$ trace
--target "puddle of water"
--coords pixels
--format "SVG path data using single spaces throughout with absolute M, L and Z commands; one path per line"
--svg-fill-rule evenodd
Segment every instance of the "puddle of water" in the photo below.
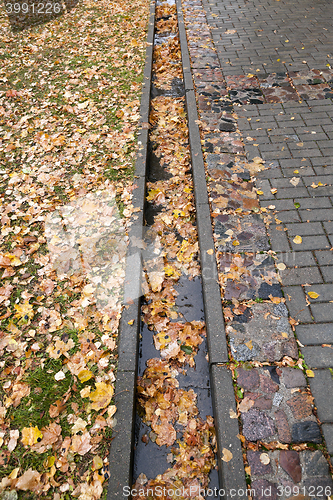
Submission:
M 170 85 L 172 87 L 169 89 L 163 89 L 155 87 L 154 82 L 152 83 L 151 92 L 151 98 L 153 99 L 158 96 L 163 95 L 163 96 L 176 97 L 183 97 L 185 94 L 185 90 L 183 81 L 177 78 L 174 78 Z
M 155 154 L 151 145 L 149 145 L 148 168 L 147 167 L 148 172 L 147 173 L 150 182 L 156 182 L 162 180 L 169 179 L 173 176 L 167 171 L 166 167 L 160 165 L 160 158 L 158 158 Z

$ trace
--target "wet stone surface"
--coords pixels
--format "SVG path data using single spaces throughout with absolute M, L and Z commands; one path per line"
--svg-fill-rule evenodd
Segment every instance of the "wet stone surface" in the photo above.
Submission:
M 275 433 L 274 421 L 267 414 L 256 409 L 251 409 L 246 413 L 242 414 L 243 432 L 246 439 L 250 441 L 254 441 L 267 439 Z
M 332 480 L 329 476 L 328 466 L 324 456 L 321 451 L 306 451 L 298 452 L 291 450 L 277 450 L 263 453 L 259 451 L 255 452 L 249 451 L 247 454 L 248 463 L 251 468 L 251 475 L 252 479 L 251 488 L 255 490 L 255 498 L 268 499 L 278 498 L 284 500 L 292 498 L 303 500 L 325 498 L 325 487 L 327 493 L 333 486 Z M 266 465 L 261 464 L 261 460 L 269 463 Z
M 229 93 L 231 101 L 235 104 L 245 105 L 246 104 L 262 104 L 266 101 L 260 89 L 247 89 L 245 90 L 231 90 Z
M 243 435 L 250 441 L 260 440 L 265 442 L 278 441 L 282 443 L 301 442 L 317 442 L 319 428 L 312 410 L 312 397 L 300 387 L 290 389 L 284 385 L 286 367 L 275 367 L 275 370 L 262 368 L 253 368 L 249 367 L 237 368 L 237 384 L 243 391 L 243 398 L 238 406 L 243 424 Z M 297 369 L 292 369 L 297 373 Z
M 233 313 L 233 318 L 230 322 L 230 314 L 236 309 L 232 306 L 230 307 L 224 306 L 224 313 L 227 320 L 226 331 L 230 340 L 231 352 L 234 358 L 239 361 L 248 361 L 253 360 L 273 362 L 281 360 L 283 356 L 287 355 L 295 359 L 298 359 L 298 352 L 297 345 L 287 318 L 283 316 L 277 316 L 275 312 L 275 304 L 266 302 L 264 303 L 255 303 L 247 307 L 242 305 L 238 307 L 238 314 Z M 245 313 L 240 316 L 239 311 L 242 307 L 246 307 L 246 316 L 244 319 Z
M 278 87 L 264 88 L 262 91 L 264 95 L 267 102 L 271 103 L 276 102 L 276 103 L 281 102 L 295 101 L 299 101 L 299 97 L 295 89 L 291 86 L 285 86 L 283 87 Z
M 204 132 L 222 131 L 223 132 L 236 132 L 236 124 L 235 120 L 231 114 L 225 111 L 219 113 L 201 112 L 201 123 L 203 131 Z
M 208 152 L 205 153 L 205 162 L 206 160 L 209 176 L 211 171 L 215 169 L 222 171 L 229 172 L 231 175 L 236 174 L 237 178 L 239 178 L 248 181 L 250 180 L 250 173 L 247 168 L 248 164 L 244 156 L 238 155 L 240 156 L 235 156 L 231 154 L 225 153 L 216 154 L 215 150 L 213 155 Z M 208 137 L 208 141 L 210 141 L 210 137 L 214 136 L 215 137 L 221 135 L 222 137 L 222 132 L 215 134 L 205 134 L 204 137 Z M 233 137 L 237 137 L 238 133 L 229 133 L 225 135 L 229 135 Z
M 322 71 L 321 71 L 317 69 L 312 69 L 310 70 L 299 71 L 297 72 L 291 71 L 290 70 L 289 75 L 294 85 L 302 85 L 306 84 L 309 85 L 313 85 L 320 84 L 325 82 L 325 78 L 323 75 Z
M 208 69 L 215 69 L 219 68 L 219 63 L 216 55 L 208 57 L 200 57 L 200 55 L 195 56 L 197 57 L 192 58 L 193 64 L 192 62 L 192 67 L 195 69 L 199 69 L 203 68 Z
M 228 75 L 225 77 L 228 88 L 232 90 L 237 90 L 252 89 L 258 87 L 258 82 L 257 78 L 253 76 L 249 77 L 244 75 L 236 75 L 228 76 Z
M 327 84 L 323 83 L 324 84 L 310 85 L 296 85 L 296 89 L 302 99 L 307 100 L 313 100 L 318 99 L 320 100 L 333 97 L 333 93 L 331 88 Z
M 256 190 L 253 183 L 244 181 L 241 177 L 239 177 L 228 170 L 212 169 L 210 172 L 211 181 L 209 181 L 210 195 L 210 202 L 211 200 L 213 210 L 217 209 L 229 209 L 234 210 L 238 208 L 246 210 L 258 209 L 259 206 L 256 194 Z
M 236 133 L 229 133 L 221 132 L 217 134 L 205 134 L 204 139 L 204 143 L 203 148 L 205 152 L 210 153 L 218 154 L 219 153 L 225 153 L 240 154 L 244 152 L 244 146 L 241 140 L 240 134 Z
M 286 73 L 282 72 L 280 73 L 273 73 L 265 75 L 259 75 L 258 77 L 259 83 L 261 88 L 268 88 L 277 87 L 290 86 L 290 81 Z
M 304 442 L 308 442 L 321 443 L 322 439 L 319 427 L 317 422 L 302 422 L 300 423 L 295 423 L 292 428 L 292 441 L 296 443 Z
M 210 82 L 215 82 L 216 80 L 221 81 L 223 81 L 223 77 L 222 73 L 220 69 L 194 69 L 193 72 L 195 83 Z
M 219 259 L 219 265 L 224 277 L 219 280 L 224 290 L 224 300 L 231 300 L 234 298 L 238 300 L 259 298 L 268 299 L 270 294 L 274 297 L 281 297 L 282 293 L 275 270 L 274 261 L 270 255 L 257 253 L 239 254 L 223 253 Z M 278 315 L 284 316 L 287 310 L 283 304 L 277 304 L 281 307 L 273 311 L 277 311 Z M 217 222 L 215 228 L 219 229 L 221 223 Z
M 249 215 L 228 214 L 222 213 L 224 214 L 219 214 L 215 217 L 214 232 L 217 236 L 217 240 L 218 252 L 229 252 L 233 253 L 244 252 L 252 252 L 265 251 L 269 250 L 269 245 L 265 227 L 263 220 L 260 214 L 247 214 Z M 218 221 L 220 224 L 216 225 Z

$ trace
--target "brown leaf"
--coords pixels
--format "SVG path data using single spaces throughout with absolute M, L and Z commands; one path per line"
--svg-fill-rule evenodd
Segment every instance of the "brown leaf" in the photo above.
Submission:
M 28 491 L 26 490 L 32 491 L 36 490 L 40 483 L 41 476 L 38 472 L 33 470 L 30 467 L 18 480 L 16 483 L 15 487 L 16 489 L 21 490 Z
M 55 418 L 56 417 L 65 410 L 66 406 L 61 400 L 57 400 L 54 404 L 50 406 L 49 410 L 49 414 L 51 418 Z
M 223 453 L 222 457 L 221 457 L 224 462 L 229 462 L 233 457 L 233 455 L 231 451 L 225 448 L 223 448 L 222 453 Z
M 88 431 L 81 435 L 74 435 L 72 439 L 72 443 L 71 448 L 72 451 L 77 453 L 82 456 L 89 452 L 92 447 L 91 442 L 90 444 L 91 437 Z

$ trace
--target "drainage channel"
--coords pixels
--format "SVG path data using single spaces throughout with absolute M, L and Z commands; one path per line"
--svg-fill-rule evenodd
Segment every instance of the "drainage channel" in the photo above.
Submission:
M 153 70 L 152 77 L 145 208 L 144 213 L 143 276 L 138 360 L 137 375 L 132 498 L 204 498 L 209 488 L 209 498 L 218 498 L 219 481 L 216 465 L 216 436 L 212 417 L 213 413 L 205 323 L 205 319 L 193 185 L 186 113 L 185 94 L 178 29 L 176 4 L 171 0 L 156 3 Z

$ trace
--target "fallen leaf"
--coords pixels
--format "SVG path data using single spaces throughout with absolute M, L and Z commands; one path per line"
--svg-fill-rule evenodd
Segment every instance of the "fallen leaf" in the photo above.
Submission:
M 245 342 L 245 344 L 251 351 L 253 348 L 252 340 Z
M 82 456 L 84 455 L 91 450 L 92 446 L 91 442 L 91 437 L 89 433 L 90 432 L 86 432 L 82 435 L 74 435 L 72 439 L 71 449 L 72 451 L 77 453 Z
M 83 383 L 91 379 L 94 375 L 90 370 L 84 369 L 78 373 L 78 377 L 81 383 Z
M 270 462 L 270 458 L 268 454 L 266 453 L 261 453 L 259 459 L 260 457 L 260 462 L 265 465 L 268 465 Z
M 233 409 L 229 409 L 229 414 L 231 419 L 233 419 L 237 418 L 237 414 Z
M 222 457 L 221 457 L 224 462 L 229 462 L 233 457 L 233 455 L 230 450 L 229 450 L 225 448 L 223 448 L 222 453 L 223 453 Z
M 15 488 L 19 490 L 30 491 L 34 491 L 40 484 L 40 482 L 41 474 L 29 468 L 17 481 L 15 485 Z
M 319 294 L 315 292 L 311 291 L 307 292 L 310 298 L 315 299 L 319 297 Z
M 307 369 L 306 372 L 306 374 L 309 378 L 313 378 L 315 375 L 313 371 L 309 369 Z
M 250 399 L 247 397 L 246 397 L 239 403 L 238 408 L 238 409 L 241 413 L 245 413 L 254 405 L 254 401 Z
M 286 269 L 286 265 L 282 262 L 281 262 L 276 265 L 276 266 L 278 270 L 282 270 L 281 271 Z
M 10 439 L 7 446 L 8 450 L 11 452 L 16 448 L 18 437 L 19 439 L 19 430 L 15 430 L 17 429 L 13 430 L 10 430 Z
M 293 242 L 296 244 L 301 244 L 302 242 L 302 237 L 298 235 L 293 239 Z
M 296 187 L 299 183 L 300 182 L 300 178 L 294 177 L 292 178 L 291 178 L 289 182 L 294 186 Z
M 22 438 L 21 440 L 24 446 L 32 446 L 42 439 L 43 435 L 41 431 L 39 430 L 37 426 L 33 427 L 25 428 L 22 429 Z
M 114 393 L 114 389 L 111 385 L 104 382 L 96 382 L 96 390 L 88 395 L 91 401 L 93 401 L 90 408 L 97 410 L 107 407 L 111 400 Z

